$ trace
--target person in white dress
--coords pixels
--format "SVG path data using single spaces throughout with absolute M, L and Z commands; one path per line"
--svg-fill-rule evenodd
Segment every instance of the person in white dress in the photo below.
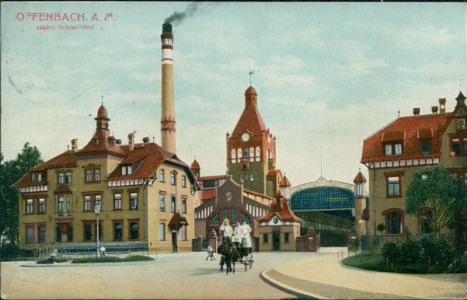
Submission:
M 233 234 L 233 229 L 229 223 L 230 222 L 228 219 L 224 219 L 223 224 L 219 229 L 219 231 L 220 235 L 224 238 L 226 238 L 230 241 Z
M 240 235 L 242 239 L 242 247 L 250 250 L 247 252 L 251 252 L 252 245 L 251 238 L 250 234 L 252 230 L 249 224 L 246 223 L 245 220 L 242 220 L 240 225 L 239 228 Z

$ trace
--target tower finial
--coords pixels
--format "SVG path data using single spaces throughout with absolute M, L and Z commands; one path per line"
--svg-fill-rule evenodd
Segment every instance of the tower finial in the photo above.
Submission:
M 249 73 L 250 81 L 250 86 L 252 86 L 252 75 L 256 74 L 255 73 L 255 71 L 258 71 L 259 73 L 259 70 L 252 70 L 250 67 L 250 71 L 247 73 Z
M 103 90 L 101 90 L 101 103 L 103 106 Z

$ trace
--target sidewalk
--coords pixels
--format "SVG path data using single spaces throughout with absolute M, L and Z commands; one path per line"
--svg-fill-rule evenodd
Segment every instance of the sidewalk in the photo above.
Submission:
M 362 270 L 341 265 L 339 261 L 342 257 L 342 253 L 332 253 L 328 255 L 305 261 L 285 264 L 263 272 L 260 276 L 267 282 L 279 288 L 302 298 L 339 299 L 399 299 L 403 298 L 444 299 L 465 299 L 467 295 L 467 274 L 412 275 L 408 274 L 386 273 Z

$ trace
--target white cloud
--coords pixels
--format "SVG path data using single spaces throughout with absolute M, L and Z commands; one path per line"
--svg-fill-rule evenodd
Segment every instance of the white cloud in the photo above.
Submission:
M 453 62 L 449 63 L 443 63 L 435 61 L 424 65 L 420 65 L 415 68 L 401 67 L 398 70 L 400 73 L 409 75 L 442 78 L 456 78 L 460 76 L 462 67 L 457 63 Z
M 404 27 L 388 27 L 383 30 L 383 35 L 393 47 L 399 47 L 414 51 L 433 51 L 433 48 L 439 48 L 446 47 L 450 43 L 455 41 L 460 37 L 458 37 L 445 28 L 434 28 L 433 26 L 415 27 Z

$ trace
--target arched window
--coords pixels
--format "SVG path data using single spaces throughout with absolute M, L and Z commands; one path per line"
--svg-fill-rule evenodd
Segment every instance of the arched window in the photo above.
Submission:
M 170 184 L 175 186 L 177 184 L 176 179 L 176 175 L 178 174 L 174 171 L 170 173 Z
M 248 148 L 244 148 L 243 151 L 243 157 L 246 157 L 244 158 L 248 157 Z
M 403 231 L 403 213 L 401 209 L 390 209 L 383 212 L 384 217 L 385 215 L 386 227 L 386 233 L 389 234 L 401 234 Z
M 236 151 L 237 150 L 233 149 L 231 151 L 231 163 L 235 163 L 236 161 Z
M 182 179 L 181 183 L 182 181 L 182 187 L 186 187 L 187 186 L 186 183 L 187 185 L 186 177 L 187 176 L 183 175 L 181 181 Z
M 209 223 L 211 227 L 212 226 L 215 227 L 215 226 L 219 226 L 220 225 L 219 222 L 219 215 L 217 214 L 215 214 L 211 219 Z
M 158 180 L 161 182 L 165 182 L 165 173 L 164 169 L 161 169 L 158 174 Z
M 250 161 L 254 161 L 254 148 L 252 147 L 250 147 L 249 152 Z
M 242 154 L 242 150 L 239 148 L 238 147 L 237 154 L 237 162 L 240 162 L 241 160 Z
M 260 147 L 256 147 L 256 152 L 255 159 L 256 161 L 260 161 Z

